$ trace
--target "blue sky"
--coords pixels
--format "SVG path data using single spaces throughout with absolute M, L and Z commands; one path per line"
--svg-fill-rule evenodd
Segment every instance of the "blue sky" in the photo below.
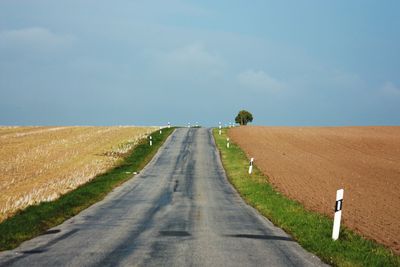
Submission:
M 151 1 L 47 0 L 23 1 L 1 0 L 0 5 L 0 125 L 161 125 L 170 120 L 173 124 L 199 123 L 209 125 L 232 121 L 239 109 L 247 109 L 254 114 L 254 124 L 265 125 L 311 126 L 368 125 L 400 125 L 400 15 L 400 1 Z

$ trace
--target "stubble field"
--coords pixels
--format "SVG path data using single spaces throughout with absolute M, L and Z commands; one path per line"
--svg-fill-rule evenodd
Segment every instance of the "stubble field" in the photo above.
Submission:
M 43 201 L 50 201 L 88 181 L 112 167 L 129 151 L 133 148 L 138 141 L 156 129 L 155 127 L 133 127 L 118 126 L 114 127 L 0 127 L 0 222 L 18 210 Z
M 254 157 L 256 166 L 269 177 L 269 181 L 281 192 L 287 196 L 300 202 L 308 209 L 322 213 L 332 217 L 337 189 L 344 188 L 344 196 L 342 222 L 348 227 L 367 237 L 375 240 L 393 249 L 396 253 L 400 253 L 400 137 L 400 127 L 269 127 L 248 126 L 229 129 L 229 137 L 242 148 L 249 157 Z

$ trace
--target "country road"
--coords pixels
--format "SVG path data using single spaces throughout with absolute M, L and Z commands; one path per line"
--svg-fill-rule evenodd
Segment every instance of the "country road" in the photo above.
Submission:
M 0 266 L 319 266 L 324 264 L 317 258 L 303 249 L 280 229 L 275 227 L 246 204 L 227 181 L 210 129 L 201 128 L 193 129 L 176 129 L 153 159 L 141 173 L 112 192 L 103 200 L 60 225 L 50 230 L 45 234 L 24 243 L 15 250 L 0 252 Z

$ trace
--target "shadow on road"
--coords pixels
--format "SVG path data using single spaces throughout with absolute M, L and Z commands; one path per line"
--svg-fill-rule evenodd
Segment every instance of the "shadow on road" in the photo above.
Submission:
M 243 238 L 255 239 L 272 240 L 293 241 L 294 241 L 293 239 L 289 237 L 277 236 L 265 235 L 247 234 L 234 234 L 232 235 L 223 235 L 226 237 Z

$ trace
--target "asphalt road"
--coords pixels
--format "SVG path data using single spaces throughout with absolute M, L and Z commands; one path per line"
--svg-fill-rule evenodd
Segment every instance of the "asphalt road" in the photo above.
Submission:
M 17 249 L 0 253 L 0 266 L 306 266 L 323 265 L 320 260 L 303 249 L 287 235 L 245 204 L 227 180 L 210 129 L 177 129 L 169 138 L 150 163 L 141 173 L 112 192 L 105 199 L 49 231 L 45 234 L 24 243 Z

